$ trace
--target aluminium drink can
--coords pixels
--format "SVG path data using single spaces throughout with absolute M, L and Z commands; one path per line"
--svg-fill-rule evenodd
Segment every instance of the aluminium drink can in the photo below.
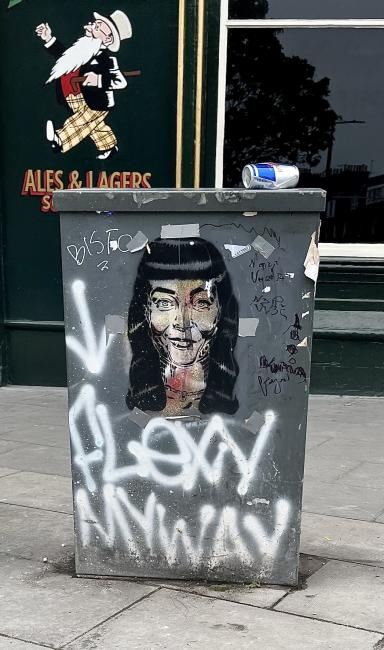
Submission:
M 299 178 L 299 171 L 297 167 L 292 165 L 273 163 L 252 163 L 245 166 L 242 172 L 242 178 L 244 186 L 248 189 L 281 189 L 292 188 L 297 185 Z

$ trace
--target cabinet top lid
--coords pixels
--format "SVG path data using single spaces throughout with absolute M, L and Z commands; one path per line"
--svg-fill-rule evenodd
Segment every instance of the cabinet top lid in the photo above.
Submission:
M 68 212 L 94 212 L 98 213 L 115 212 L 241 212 L 248 216 L 255 216 L 250 213 L 265 212 L 320 212 L 325 209 L 326 195 L 325 190 L 319 189 L 261 190 L 229 189 L 146 189 L 142 190 L 114 189 L 93 189 L 84 189 L 61 190 L 54 192 L 54 207 L 63 213 Z

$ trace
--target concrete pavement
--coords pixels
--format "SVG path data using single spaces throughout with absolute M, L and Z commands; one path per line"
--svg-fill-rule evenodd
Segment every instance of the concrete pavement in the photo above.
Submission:
M 194 649 L 201 650 L 211 647 L 270 650 L 380 650 L 384 645 L 384 398 L 312 396 L 310 402 L 302 539 L 301 590 L 273 587 L 214 585 L 175 582 L 89 580 L 73 578 L 72 508 L 65 390 L 57 388 L 6 387 L 0 391 L 0 650 L 32 650 L 36 647 L 75 650 Z

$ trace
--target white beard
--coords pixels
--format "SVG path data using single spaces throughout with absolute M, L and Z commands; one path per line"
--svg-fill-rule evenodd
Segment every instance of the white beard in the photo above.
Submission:
M 64 75 L 74 71 L 96 56 L 99 51 L 102 44 L 102 40 L 86 36 L 82 36 L 71 47 L 67 49 L 57 61 L 52 70 L 49 78 L 46 83 L 49 83 L 54 80 L 59 78 Z

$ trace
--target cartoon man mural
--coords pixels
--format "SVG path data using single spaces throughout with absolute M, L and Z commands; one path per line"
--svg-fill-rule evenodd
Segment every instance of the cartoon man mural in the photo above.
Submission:
M 127 408 L 161 412 L 168 415 L 176 414 L 194 407 L 202 413 L 224 413 L 232 415 L 238 410 L 239 405 L 234 390 L 239 368 L 234 354 L 238 331 L 238 303 L 233 292 L 231 280 L 220 252 L 212 243 L 200 238 L 187 239 L 160 239 L 150 242 L 149 249 L 145 251 L 139 265 L 128 317 L 128 337 L 131 347 L 130 385 L 127 397 Z
M 115 106 L 114 91 L 123 89 L 128 85 L 118 66 L 117 59 L 110 53 L 118 53 L 121 41 L 130 38 L 132 34 L 131 24 L 126 14 L 117 9 L 108 18 L 94 12 L 94 21 L 85 26 L 85 36 L 79 38 L 70 48 L 66 49 L 56 40 L 48 23 L 41 23 L 36 29 L 36 33 L 44 42 L 46 48 L 57 60 L 46 83 L 55 81 L 59 103 L 66 104 L 73 114 L 65 122 L 62 128 L 56 128 L 51 120 L 47 121 L 46 136 L 54 151 L 67 152 L 89 136 L 95 144 L 98 151 L 97 159 L 106 160 L 118 151 L 116 135 L 105 122 L 110 110 Z M 73 81 L 77 77 L 83 77 L 81 84 Z

